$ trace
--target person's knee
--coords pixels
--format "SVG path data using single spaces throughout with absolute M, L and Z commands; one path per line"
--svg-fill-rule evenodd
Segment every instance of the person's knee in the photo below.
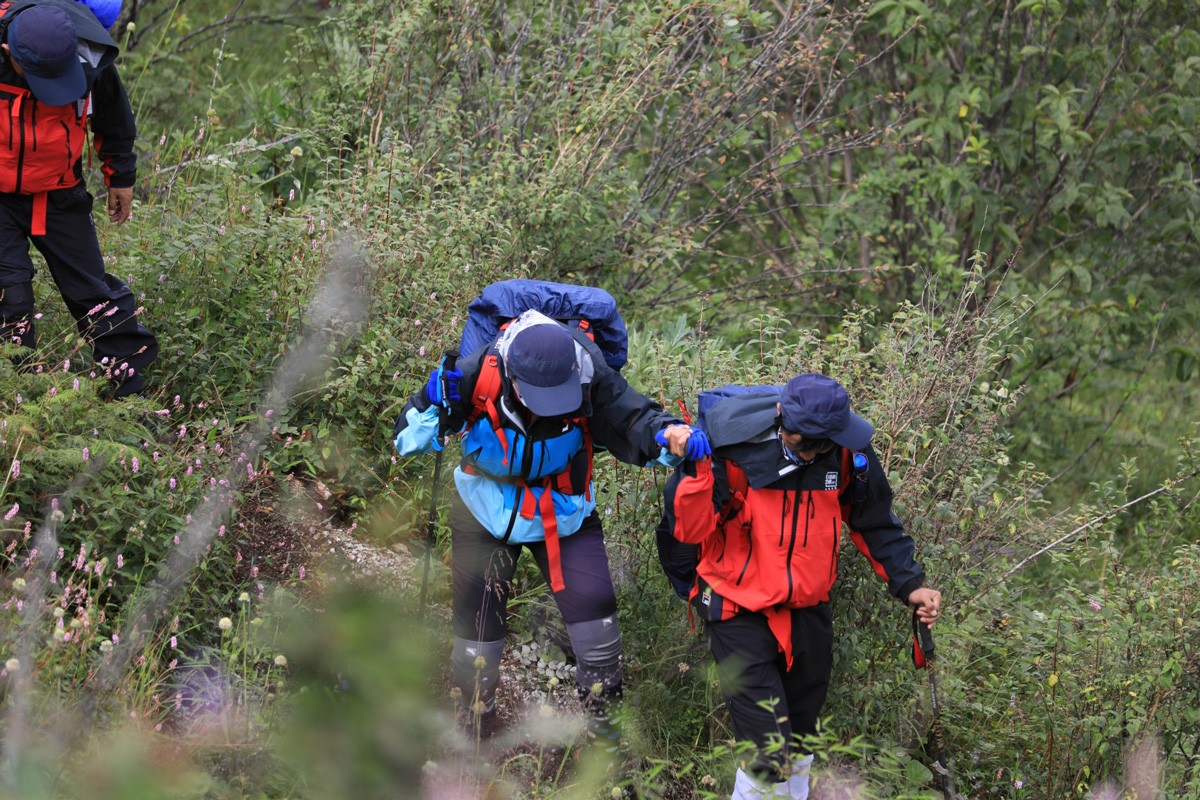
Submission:
M 22 283 L 10 286 L 0 286 L 0 321 L 8 322 L 15 321 L 32 316 L 34 309 L 34 296 L 32 283 Z

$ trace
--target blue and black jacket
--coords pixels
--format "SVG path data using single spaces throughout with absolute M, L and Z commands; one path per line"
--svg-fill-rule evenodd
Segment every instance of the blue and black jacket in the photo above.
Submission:
M 597 345 L 581 332 L 573 330 L 584 396 L 579 410 L 558 418 L 531 418 L 515 398 L 502 359 L 498 358 L 501 382 L 493 414 L 485 413 L 472 398 L 486 358 L 499 355 L 496 342 L 461 359 L 456 366 L 464 373 L 458 390 L 463 401 L 451 405 L 443 428 L 439 418 L 440 408 L 427 400 L 423 387 L 409 399 L 395 423 L 393 441 L 401 456 L 431 452 L 437 439 L 450 434 L 462 435 L 462 460 L 455 472 L 456 489 L 473 516 L 497 539 L 515 544 L 546 541 L 551 568 L 551 585 L 557 592 L 563 585 L 557 558 L 557 538 L 575 533 L 596 507 L 592 483 L 593 452 L 605 449 L 622 462 L 642 466 L 658 462 L 672 467 L 679 460 L 665 452 L 653 439 L 660 429 L 683 422 L 631 387 L 622 375 L 606 364 Z M 511 327 L 500 338 L 517 332 Z

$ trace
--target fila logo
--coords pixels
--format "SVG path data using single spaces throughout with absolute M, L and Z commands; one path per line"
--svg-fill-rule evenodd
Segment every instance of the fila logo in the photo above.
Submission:
M 706 588 L 702 595 L 701 601 L 704 606 L 708 606 L 711 604 L 712 596 L 712 592 L 711 587 Z
M 835 490 L 838 488 L 839 478 L 839 473 L 835 471 L 825 473 L 825 489 L 830 490 Z

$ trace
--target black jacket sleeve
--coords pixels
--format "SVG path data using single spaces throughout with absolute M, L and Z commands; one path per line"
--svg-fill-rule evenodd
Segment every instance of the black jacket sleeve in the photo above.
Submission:
M 633 388 L 621 374 L 607 365 L 599 355 L 592 355 L 595 366 L 590 398 L 592 409 L 590 420 L 591 432 L 595 443 L 605 448 L 621 462 L 642 466 L 659 457 L 661 448 L 653 439 L 658 431 L 670 425 L 682 424 L 682 420 L 664 411 L 662 407 Z
M 868 469 L 865 476 L 852 478 L 860 483 L 851 488 L 850 512 L 848 523 L 856 546 L 870 560 L 875 571 L 887 581 L 890 594 L 907 603 L 908 594 L 924 584 L 924 571 L 915 558 L 915 543 L 893 511 L 893 493 L 882 466 L 873 448 L 869 446 L 862 452 L 868 457 Z
M 136 125 L 129 98 L 115 65 L 102 66 L 95 76 L 92 88 L 92 111 L 90 124 L 94 137 L 95 148 L 101 160 L 101 168 L 106 185 L 115 188 L 124 188 L 133 186 L 136 180 L 136 156 L 133 148 L 136 137 Z

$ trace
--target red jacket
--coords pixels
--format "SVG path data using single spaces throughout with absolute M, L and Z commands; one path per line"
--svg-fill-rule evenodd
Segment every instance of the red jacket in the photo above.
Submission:
M 119 189 L 133 186 L 136 176 L 136 158 L 133 147 L 137 129 L 129 100 L 114 63 L 119 49 L 88 8 L 73 0 L 0 0 L 0 41 L 7 42 L 7 25 L 17 16 L 34 5 L 53 5 L 66 11 L 75 23 L 79 38 L 93 59 L 82 63 L 88 91 L 80 100 L 64 106 L 48 106 L 37 101 L 8 59 L 0 59 L 0 193 L 34 196 L 33 235 L 45 234 L 46 192 L 78 185 L 83 175 L 82 157 L 87 133 L 91 132 L 106 185 Z
M 709 620 L 727 619 L 744 610 L 765 614 L 791 666 L 790 610 L 827 602 L 836 577 L 843 524 L 850 526 L 852 539 L 898 599 L 907 600 L 909 593 L 923 584 L 923 572 L 915 560 L 915 545 L 891 511 L 891 491 L 875 453 L 868 448 L 867 475 L 855 478 L 847 467 L 850 454 L 838 448 L 803 467 L 786 460 L 777 437 L 763 441 L 743 444 L 695 465 L 693 474 L 684 473 L 668 503 L 675 519 L 673 533 L 682 542 L 701 545 L 698 579 L 692 598 Z

